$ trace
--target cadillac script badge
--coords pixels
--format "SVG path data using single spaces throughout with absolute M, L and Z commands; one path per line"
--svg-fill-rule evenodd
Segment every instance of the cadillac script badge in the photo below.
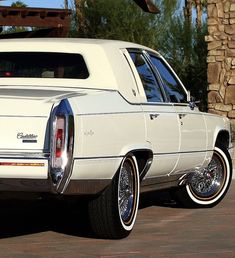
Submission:
M 32 134 L 27 134 L 27 133 L 25 134 L 22 132 L 18 133 L 17 134 L 17 139 L 21 139 L 22 141 L 22 143 L 37 143 L 37 141 L 38 135 Z

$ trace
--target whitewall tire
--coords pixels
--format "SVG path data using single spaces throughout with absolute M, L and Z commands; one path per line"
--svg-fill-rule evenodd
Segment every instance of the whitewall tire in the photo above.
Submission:
M 231 158 L 226 148 L 222 146 L 216 146 L 214 150 L 213 156 L 211 161 L 208 166 L 204 169 L 195 173 L 191 176 L 190 180 L 185 186 L 178 189 L 174 190 L 175 199 L 185 206 L 188 207 L 210 207 L 214 206 L 220 202 L 224 197 L 229 188 L 231 182 L 232 174 L 232 165 Z

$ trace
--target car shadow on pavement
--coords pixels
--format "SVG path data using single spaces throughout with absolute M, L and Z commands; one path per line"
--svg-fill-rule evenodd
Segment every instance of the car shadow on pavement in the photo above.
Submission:
M 163 190 L 159 190 L 159 191 L 148 192 L 144 193 L 141 194 L 139 204 L 139 209 L 143 209 L 152 206 L 156 206 L 172 208 L 182 208 L 182 206 L 173 199 L 168 191 Z
M 0 200 L 1 209 L 0 216 L 0 239 L 5 238 L 18 236 L 38 233 L 48 231 L 52 231 L 75 236 L 91 238 L 96 238 L 90 226 L 86 203 L 76 200 L 41 199 L 35 200 L 18 200 Z M 142 209 L 153 206 L 170 207 L 175 208 L 179 207 L 170 197 L 170 195 L 166 192 L 153 192 L 151 193 L 141 194 L 140 198 L 139 209 Z
M 83 204 L 77 206 L 73 203 L 56 200 L 37 200 L 32 201 L 12 200 L 0 201 L 1 208 L 0 219 L 0 239 L 5 238 L 31 234 L 48 231 L 53 231 L 66 234 L 92 238 L 93 234 L 89 224 L 88 215 Z

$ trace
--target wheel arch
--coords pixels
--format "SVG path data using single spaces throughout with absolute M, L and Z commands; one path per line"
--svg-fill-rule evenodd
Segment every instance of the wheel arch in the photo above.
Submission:
M 148 171 L 152 163 L 153 158 L 153 154 L 152 150 L 148 149 L 135 149 L 137 150 L 133 150 L 128 153 L 127 153 L 125 157 L 131 155 L 135 156 L 137 163 L 139 172 L 140 180 L 141 181 L 144 177 Z
M 214 146 L 224 146 L 227 150 L 229 147 L 229 142 L 230 136 L 228 131 L 226 130 L 220 130 L 217 135 L 216 137 Z

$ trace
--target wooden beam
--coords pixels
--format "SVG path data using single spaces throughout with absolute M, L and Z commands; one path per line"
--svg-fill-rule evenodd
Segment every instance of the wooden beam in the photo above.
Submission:
M 0 26 L 25 26 L 45 28 L 54 27 L 54 28 L 63 27 L 70 27 L 71 17 L 71 11 L 63 9 L 56 9 L 34 8 L 18 8 L 6 7 L 0 6 Z

